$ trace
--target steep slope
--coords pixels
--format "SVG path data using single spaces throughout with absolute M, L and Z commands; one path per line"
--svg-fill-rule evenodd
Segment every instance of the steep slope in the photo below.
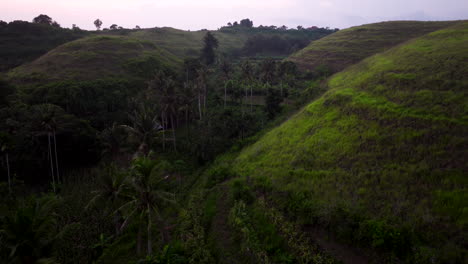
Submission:
M 153 71 L 156 67 L 171 68 L 176 67 L 182 62 L 168 52 L 159 48 L 153 43 L 132 38 L 119 36 L 98 36 L 80 39 L 60 46 L 34 61 L 14 69 L 8 73 L 8 76 L 16 82 L 27 82 L 61 80 L 92 80 L 102 78 L 116 78 L 127 79 L 144 78 Z
M 312 43 L 307 47 L 290 56 L 288 59 L 298 64 L 298 66 L 304 70 L 313 70 L 320 66 L 326 68 L 334 73 L 342 70 L 348 66 L 358 62 L 365 58 L 388 49 L 413 38 L 453 25 L 459 22 L 428 22 L 406 21 L 391 21 L 365 25 L 349 28 L 335 33 Z
M 413 263 L 463 263 L 467 255 L 466 244 L 468 217 L 467 173 L 468 123 L 468 23 L 462 23 L 452 27 L 434 32 L 367 59 L 332 77 L 329 81 L 329 92 L 303 109 L 284 124 L 268 133 L 256 143 L 244 150 L 235 161 L 235 170 L 240 175 L 249 176 L 254 185 L 270 191 L 271 199 L 291 216 L 306 224 L 318 225 L 332 231 L 341 240 L 365 247 L 370 247 L 392 258 L 397 257 Z

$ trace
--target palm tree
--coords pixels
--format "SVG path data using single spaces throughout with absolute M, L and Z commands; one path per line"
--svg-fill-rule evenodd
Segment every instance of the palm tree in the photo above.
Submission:
M 37 135 L 40 136 L 47 133 L 48 143 L 48 158 L 50 162 L 50 170 L 52 178 L 52 183 L 54 192 L 56 192 L 56 178 L 58 183 L 60 183 L 60 177 L 58 159 L 57 146 L 57 142 L 56 133 L 59 128 L 63 129 L 67 124 L 66 120 L 68 117 L 65 113 L 62 108 L 51 104 L 45 104 L 39 105 L 33 107 L 33 111 L 38 115 L 37 119 L 39 123 L 37 127 L 38 131 Z M 52 143 L 54 146 L 54 150 L 52 150 Z
M 226 108 L 227 90 L 227 85 L 229 81 L 230 77 L 231 67 L 230 63 L 225 59 L 223 59 L 220 65 L 220 68 L 223 75 L 222 74 L 225 83 L 224 88 L 224 108 Z
M 100 133 L 100 137 L 103 143 L 103 147 L 102 156 L 106 156 L 109 155 L 111 160 L 115 160 L 115 157 L 120 154 L 125 147 L 125 143 L 128 135 L 125 130 L 121 126 L 114 122 L 111 127 L 105 129 Z
M 57 198 L 53 196 L 47 196 L 40 199 L 36 199 L 34 203 L 20 207 L 13 213 L 5 217 L 0 232 L 0 240 L 6 245 L 10 252 L 9 257 L 11 263 L 35 263 L 46 260 L 51 254 L 52 244 L 57 239 L 60 234 L 56 234 L 54 230 L 56 222 L 53 212 L 58 202 Z
M 165 131 L 168 126 L 169 128 L 168 119 L 170 122 L 170 126 L 172 130 L 172 139 L 175 152 L 176 150 L 176 136 L 175 134 L 176 124 L 175 120 L 177 120 L 179 107 L 178 104 L 177 84 L 173 77 L 167 74 L 162 71 L 158 71 L 155 75 L 154 79 L 149 82 L 148 89 L 151 93 L 153 98 L 157 101 L 160 108 L 161 114 L 161 118 L 163 130 L 163 149 L 165 149 Z
M 0 151 L 5 154 L 7 170 L 8 184 L 9 191 L 10 195 L 12 193 L 11 184 L 10 166 L 9 155 L 9 150 L 11 143 L 11 137 L 9 134 L 2 132 L 0 134 Z
M 129 180 L 129 192 L 125 197 L 128 201 L 118 209 L 128 213 L 121 227 L 121 229 L 125 228 L 129 221 L 136 216 L 138 216 L 140 224 L 143 223 L 146 225 L 147 239 L 147 254 L 152 255 L 152 228 L 154 217 L 161 226 L 160 230 L 163 243 L 168 243 L 168 234 L 165 227 L 165 223 L 160 213 L 162 204 L 165 203 L 175 204 L 175 199 L 174 194 L 164 191 L 160 188 L 160 184 L 168 178 L 168 175 L 156 175 L 155 170 L 157 162 L 147 156 L 134 159 Z M 141 238 L 140 229 L 137 240 Z M 139 252 L 139 247 L 137 247 L 137 252 Z
M 134 139 L 139 141 L 139 145 L 137 150 L 134 155 L 134 158 L 148 154 L 148 149 L 151 142 L 156 136 L 157 132 L 162 129 L 162 127 L 158 120 L 155 108 L 144 104 L 140 104 L 129 117 L 132 122 L 132 126 L 126 125 L 120 126 L 124 129 L 131 135 Z
M 276 71 L 277 66 L 275 61 L 273 59 L 269 59 L 264 61 L 263 61 L 261 65 L 260 70 L 261 79 L 262 79 L 264 83 L 271 84 L 272 84 L 273 81 L 275 77 Z
M 122 212 L 117 209 L 121 206 L 122 202 L 123 202 L 122 197 L 127 189 L 128 186 L 126 185 L 127 179 L 126 174 L 118 170 L 118 169 L 115 165 L 111 164 L 104 168 L 99 178 L 99 182 L 97 184 L 97 190 L 93 191 L 94 197 L 90 201 L 86 207 L 88 209 L 94 206 L 98 203 L 101 202 L 105 204 L 104 208 L 109 209 L 114 214 L 115 234 L 117 237 L 120 233 L 121 219 Z
M 208 71 L 207 67 L 203 66 L 197 70 L 197 72 L 196 85 L 198 93 L 198 105 L 199 109 L 200 119 L 201 121 L 203 119 L 202 108 L 202 104 L 203 106 L 203 113 L 207 112 L 206 111 L 207 88 L 207 77 Z
M 252 82 L 253 76 L 253 68 L 249 61 L 244 61 L 241 65 L 241 69 L 242 77 L 247 85 L 246 90 L 246 98 L 248 95 L 248 91 L 247 91 L 250 85 L 250 107 L 251 113 L 253 110 L 253 90 L 251 82 Z

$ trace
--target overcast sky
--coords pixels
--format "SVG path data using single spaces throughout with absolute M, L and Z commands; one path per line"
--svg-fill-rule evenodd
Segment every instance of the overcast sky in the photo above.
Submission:
M 342 28 L 374 22 L 393 20 L 445 20 L 468 19 L 468 0 L 0 0 L 0 19 L 9 22 L 15 20 L 23 20 L 30 21 L 39 14 L 47 14 L 64 27 L 71 27 L 72 23 L 84 29 L 94 29 L 93 22 L 97 17 L 103 21 L 103 27 L 108 27 L 114 23 L 127 28 L 132 28 L 136 25 L 143 27 L 157 27 L 168 26 L 177 28 L 194 30 L 206 28 L 215 29 L 229 22 L 238 21 L 244 18 L 253 19 L 255 27 L 261 24 L 294 27 L 298 25 Z

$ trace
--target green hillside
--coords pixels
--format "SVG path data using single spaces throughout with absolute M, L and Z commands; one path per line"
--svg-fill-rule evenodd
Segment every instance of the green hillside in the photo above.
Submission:
M 280 41 L 286 39 L 290 41 L 296 41 L 300 43 L 313 41 L 319 39 L 332 33 L 335 30 L 323 29 L 318 29 L 314 31 L 306 30 L 280 30 L 263 27 L 263 28 L 224 27 L 215 31 L 211 31 L 219 41 L 219 52 L 233 56 L 240 56 L 243 48 L 248 41 L 257 40 L 258 37 L 265 37 L 271 42 L 275 42 L 274 45 L 278 46 L 285 45 Z M 165 49 L 179 57 L 194 57 L 199 56 L 199 52 L 203 45 L 203 38 L 208 31 L 207 30 L 191 31 L 178 30 L 173 28 L 166 27 L 164 28 L 156 28 L 133 31 L 129 33 L 129 36 L 136 38 L 153 42 L 159 47 Z M 286 56 L 292 53 L 290 50 L 285 50 L 275 55 Z M 262 55 L 270 55 L 268 54 L 259 54 Z
M 234 161 L 236 173 L 247 177 L 260 192 L 268 191 L 267 198 L 301 223 L 326 228 L 341 241 L 364 247 L 370 247 L 391 259 L 397 257 L 411 263 L 462 263 L 467 259 L 466 242 L 468 222 L 467 164 L 468 126 L 468 22 L 434 32 L 367 59 L 332 77 L 328 83 L 330 91 L 306 107 L 282 125 L 268 133 L 256 143 L 244 150 Z M 428 31 L 446 24 L 434 24 L 426 23 L 423 31 Z M 345 33 L 360 30 L 356 28 L 329 37 L 327 41 Z M 376 24 L 364 28 L 373 28 L 390 24 Z
M 25 63 L 32 61 L 37 58 L 60 45 L 83 37 L 89 35 L 91 32 L 79 30 L 74 30 L 23 21 L 15 21 L 7 23 L 0 20 L 0 72 L 6 71 Z
M 203 45 L 203 38 L 207 31 L 185 31 L 172 28 L 156 28 L 152 29 L 146 29 L 132 32 L 130 36 L 140 39 L 150 41 L 162 48 L 165 49 L 179 57 L 193 56 L 197 56 Z M 219 42 L 221 52 L 227 52 L 242 47 L 248 37 L 248 35 L 244 33 L 232 34 L 215 31 L 214 33 Z
M 312 43 L 307 47 L 290 56 L 288 59 L 298 64 L 298 66 L 304 70 L 313 70 L 319 66 L 328 68 L 331 72 L 337 72 L 343 70 L 348 66 L 358 62 L 365 58 L 388 49 L 413 38 L 453 25 L 459 22 L 452 22 L 448 21 L 440 22 L 396 21 L 384 22 L 354 27 L 342 30 Z
M 169 68 L 178 66 L 182 61 L 150 42 L 127 37 L 117 36 L 96 36 L 81 39 L 65 44 L 49 52 L 33 62 L 26 64 L 14 69 L 8 73 L 9 77 L 16 81 L 25 82 L 31 82 L 45 80 L 49 81 L 54 80 L 92 80 L 102 78 L 145 78 L 150 69 L 161 67 Z

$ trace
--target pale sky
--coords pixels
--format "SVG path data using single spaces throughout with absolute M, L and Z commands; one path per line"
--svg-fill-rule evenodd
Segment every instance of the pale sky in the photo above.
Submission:
M 103 28 L 115 23 L 126 28 L 132 28 L 138 25 L 143 28 L 169 26 L 174 28 L 196 30 L 205 28 L 210 29 L 216 29 L 230 22 L 238 21 L 244 18 L 249 18 L 254 21 L 254 26 L 263 25 L 272 25 L 294 27 L 298 25 L 338 28 L 346 28 L 352 26 L 375 22 L 393 20 L 449 20 L 468 19 L 468 0 L 0 0 L 0 20 L 8 22 L 15 20 L 23 20 L 30 21 L 39 14 L 47 14 L 64 27 L 70 27 L 73 23 L 83 29 L 94 29 L 93 21 L 99 17 L 103 22 Z

